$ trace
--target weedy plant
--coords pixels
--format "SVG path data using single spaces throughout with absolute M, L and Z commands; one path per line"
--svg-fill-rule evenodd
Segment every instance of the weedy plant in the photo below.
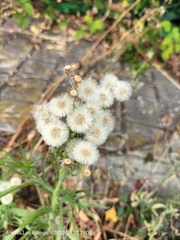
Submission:
M 44 102 L 40 105 L 35 106 L 32 113 L 36 123 L 37 130 L 41 134 L 44 141 L 51 149 L 47 157 L 42 156 L 34 157 L 32 153 L 25 154 L 20 144 L 20 153 L 22 159 L 18 159 L 8 153 L 3 159 L 1 166 L 2 169 L 9 169 L 22 179 L 25 179 L 23 183 L 18 182 L 17 186 L 3 188 L 3 182 L 1 182 L 0 196 L 2 204 L 0 209 L 2 218 L 1 223 L 1 233 L 5 240 L 14 239 L 15 234 L 22 234 L 21 239 L 43 239 L 45 234 L 49 236 L 49 239 L 61 239 L 64 234 L 70 239 L 80 239 L 81 230 L 74 216 L 75 212 L 85 211 L 94 221 L 98 225 L 97 221 L 90 209 L 91 206 L 102 207 L 98 204 L 88 200 L 94 196 L 86 190 L 78 189 L 78 186 L 72 189 L 64 184 L 69 177 L 83 175 L 87 177 L 91 175 L 90 166 L 98 160 L 99 155 L 98 146 L 103 144 L 114 127 L 115 120 L 110 110 L 115 99 L 123 102 L 129 99 L 132 93 L 132 87 L 128 82 L 119 80 L 115 75 L 108 73 L 98 82 L 94 80 L 90 77 L 85 79 L 76 74 L 70 65 L 66 65 L 64 69 L 66 76 L 66 80 L 70 82 L 70 88 L 66 93 L 62 93 L 54 97 L 48 102 Z M 15 207 L 12 197 L 5 205 L 3 199 L 12 193 L 28 185 L 34 185 L 41 194 L 41 199 L 42 207 L 34 211 L 30 212 L 29 210 Z M 46 174 L 47 170 L 46 165 L 49 162 L 53 169 L 53 180 L 54 184 L 49 184 Z M 39 175 L 36 169 L 37 164 L 41 165 L 43 170 Z M 7 181 L 5 176 L 3 181 Z M 15 230 L 14 226 L 18 227 Z

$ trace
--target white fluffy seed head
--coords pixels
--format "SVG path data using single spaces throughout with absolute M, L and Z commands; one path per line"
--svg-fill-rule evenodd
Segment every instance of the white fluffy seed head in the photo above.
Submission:
M 0 192 L 4 191 L 10 188 L 11 187 L 10 182 L 4 181 L 0 183 Z
M 101 145 L 102 144 L 106 141 L 108 134 L 107 130 L 106 129 L 106 128 L 101 125 L 101 126 L 98 124 L 94 124 L 87 132 L 85 135 L 85 139 L 90 142 L 97 146 Z
M 115 122 L 114 118 L 111 114 L 110 111 L 106 110 L 102 110 L 100 115 L 98 117 L 96 123 L 97 124 L 104 127 L 106 130 L 108 135 L 113 129 L 114 127 L 114 122 Z
M 46 114 L 40 117 L 36 120 L 36 128 L 39 133 L 42 133 L 43 129 L 45 129 L 48 125 L 53 123 L 57 121 L 57 119 L 54 115 L 50 114 Z
M 58 147 L 60 146 L 68 140 L 69 132 L 69 130 L 66 124 L 60 121 L 56 121 L 58 122 L 48 124 L 47 127 L 42 129 L 42 136 L 45 142 L 50 146 L 54 147 Z
M 37 119 L 42 117 L 44 115 L 49 113 L 49 109 L 47 103 L 45 103 L 47 102 L 43 103 L 39 105 L 34 106 L 31 112 L 35 120 L 37 120 Z
M 113 96 L 111 92 L 111 91 L 104 87 L 101 87 L 98 92 L 97 97 L 97 102 L 100 107 L 109 107 L 113 104 L 114 98 L 113 100 Z
M 108 89 L 108 90 L 112 90 L 117 82 L 118 82 L 118 78 L 113 74 L 109 73 L 106 73 L 100 81 L 100 85 Z
M 92 118 L 90 114 L 84 106 L 82 107 L 76 108 L 72 114 L 67 116 L 67 123 L 71 130 L 78 133 L 83 133 L 87 131 L 92 124 Z
M 94 163 L 98 160 L 99 154 L 99 153 L 96 147 L 91 143 L 83 140 L 79 142 L 74 146 L 72 154 L 73 154 L 74 160 L 80 163 L 90 165 Z
M 73 99 L 66 93 L 65 93 L 51 99 L 48 104 L 49 110 L 52 114 L 58 117 L 63 117 L 71 113 L 73 108 Z
M 131 83 L 129 83 L 125 81 L 119 81 L 115 86 L 113 89 L 113 92 L 116 99 L 122 102 L 125 101 L 126 101 L 131 97 L 132 93 L 132 88 L 130 84 Z
M 14 186 L 16 186 L 21 185 L 22 181 L 21 178 L 15 176 L 10 179 L 10 183 L 11 187 Z
M 80 141 L 82 140 L 80 138 L 76 138 L 71 140 L 70 140 L 67 145 L 65 150 L 68 157 L 72 159 L 73 159 L 73 155 L 72 152 L 75 145 Z
M 86 102 L 94 102 L 94 100 L 97 94 L 98 90 L 98 86 L 96 82 L 92 79 L 90 78 L 88 78 L 84 80 L 80 83 L 78 90 L 78 95 L 80 98 L 82 100 Z
M 11 203 L 13 200 L 13 195 L 14 194 L 10 193 L 8 194 L 0 199 L 0 200 L 3 205 L 7 205 Z
M 84 105 L 84 106 L 90 114 L 91 115 L 93 119 L 97 119 L 95 118 L 100 114 L 101 110 L 97 103 L 88 103 Z

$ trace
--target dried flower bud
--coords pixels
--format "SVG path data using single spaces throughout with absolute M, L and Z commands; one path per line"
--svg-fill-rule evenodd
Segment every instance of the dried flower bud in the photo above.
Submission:
M 85 169 L 83 173 L 85 175 L 83 176 L 89 177 L 91 175 L 91 171 L 89 169 Z
M 74 97 L 78 96 L 77 95 L 77 91 L 73 89 L 73 90 L 70 91 L 70 95 Z
M 65 71 L 70 71 L 71 70 L 71 66 L 69 65 L 67 65 L 64 67 Z
M 64 158 L 64 164 L 68 166 L 70 166 L 72 164 L 72 160 L 70 158 L 66 158 L 65 160 Z
M 79 75 L 75 75 L 74 77 L 74 81 L 78 83 L 82 81 L 82 79 Z

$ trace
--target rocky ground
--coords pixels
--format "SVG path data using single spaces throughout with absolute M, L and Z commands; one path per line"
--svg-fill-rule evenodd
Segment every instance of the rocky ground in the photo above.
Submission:
M 117 75 L 120 79 L 128 81 L 133 85 L 133 94 L 130 100 L 124 104 L 115 103 L 113 110 L 116 117 L 115 129 L 105 144 L 100 149 L 101 153 L 101 157 L 97 164 L 92 167 L 92 174 L 90 178 L 84 182 L 86 189 L 93 184 L 93 191 L 98 194 L 102 199 L 119 197 L 119 193 L 130 192 L 138 190 L 144 186 L 148 192 L 153 191 L 164 197 L 175 195 L 179 192 L 180 188 L 179 170 L 180 150 L 180 137 L 179 133 L 180 129 L 179 121 L 180 117 L 180 88 L 179 84 L 162 71 L 152 67 L 142 76 L 136 82 L 132 81 L 132 77 L 128 67 L 123 65 L 111 56 L 109 56 L 90 65 L 83 64 L 77 71 L 82 77 L 90 75 L 97 80 L 107 72 L 112 72 Z M 39 36 L 35 37 L 19 29 L 16 23 L 10 19 L 5 21 L 2 25 L 3 30 L 0 34 L 0 46 L 1 50 L 0 59 L 0 145 L 7 150 L 11 151 L 17 148 L 19 139 L 24 145 L 26 150 L 37 134 L 30 112 L 34 104 L 45 99 L 48 100 L 52 95 L 67 90 L 67 85 L 66 81 L 62 81 L 62 66 L 69 64 L 76 66 L 83 58 L 92 46 L 93 42 L 87 41 L 81 41 L 77 44 L 73 42 L 65 42 L 64 33 L 59 33 L 55 34 L 50 31 L 46 31 Z M 26 189 L 21 193 L 21 197 L 26 196 L 28 192 L 32 197 L 32 202 L 37 203 L 38 199 L 34 197 L 34 190 Z M 100 54 L 104 46 L 102 42 L 94 52 L 89 54 L 92 59 Z M 41 152 L 42 149 L 40 145 L 35 145 L 35 152 Z M 13 33 L 9 32 L 9 29 L 13 29 Z
M 122 172 L 122 166 L 126 165 L 125 169 L 131 176 L 132 183 L 128 181 L 128 186 L 132 188 L 133 181 L 142 178 L 145 180 L 150 179 L 155 182 L 161 182 L 164 175 L 168 170 L 176 161 L 176 155 L 180 153 L 179 146 L 179 132 L 180 102 L 179 85 L 174 83 L 170 78 L 165 76 L 153 67 L 147 71 L 145 75 L 141 76 L 137 82 L 132 82 L 130 70 L 109 56 L 93 65 L 82 67 L 79 71 L 80 74 L 86 76 L 90 74 L 97 80 L 106 72 L 113 72 L 120 78 L 131 82 L 134 89 L 131 99 L 125 104 L 116 103 L 114 107 L 114 113 L 116 116 L 116 126 L 114 131 L 105 145 L 101 147 L 102 155 L 102 163 L 120 180 L 125 178 L 129 179 L 130 176 Z M 0 56 L 0 82 L 1 86 L 0 91 L 0 119 L 1 141 L 5 146 L 6 137 L 10 138 L 11 134 L 16 133 L 24 120 L 29 116 L 33 104 L 40 100 L 47 89 L 57 82 L 62 74 L 58 67 L 67 64 L 76 65 L 92 45 L 92 42 L 85 41 L 81 41 L 77 44 L 71 43 L 63 43 L 63 34 L 58 34 L 58 44 L 43 38 L 37 38 L 35 46 L 32 36 L 22 33 L 9 33 L 8 29 L 18 29 L 16 22 L 12 20 L 6 20 L 2 26 L 4 30 L 0 36 L 1 55 Z M 54 94 L 66 90 L 66 83 L 64 80 L 61 85 L 57 87 Z M 46 32 L 46 35 L 52 36 L 51 32 Z M 94 54 L 98 54 L 99 48 Z M 145 165 L 144 160 L 147 162 Z

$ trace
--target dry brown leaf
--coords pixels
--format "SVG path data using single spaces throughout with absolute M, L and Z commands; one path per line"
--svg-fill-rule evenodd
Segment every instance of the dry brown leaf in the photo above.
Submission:
M 39 52 L 40 48 L 38 44 L 34 44 L 33 46 L 37 52 L 38 50 Z
M 94 240 L 100 240 L 101 238 L 101 232 L 99 230 L 95 236 L 94 234 Z
M 92 207 L 91 209 L 91 213 L 92 213 L 94 218 L 95 218 L 97 222 L 101 222 L 102 221 L 98 214 L 96 212 Z
M 26 209 L 31 212 L 33 212 L 37 209 L 31 208 L 33 207 L 26 206 Z
M 76 211 L 79 217 L 82 221 L 87 222 L 90 220 L 87 214 L 82 210 L 78 211 L 78 209 L 76 209 Z

